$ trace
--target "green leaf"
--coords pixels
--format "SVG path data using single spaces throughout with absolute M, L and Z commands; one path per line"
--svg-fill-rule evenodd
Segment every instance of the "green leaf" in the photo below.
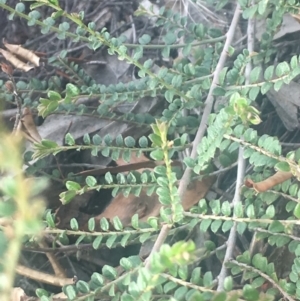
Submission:
M 66 184 L 66 188 L 70 191 L 74 190 L 75 191 L 80 190 L 81 188 L 80 184 L 76 182 L 72 181 L 67 181 Z
M 145 45 L 148 44 L 151 40 L 151 39 L 150 35 L 146 34 L 144 34 L 139 38 L 139 42 L 141 45 Z
M 50 3 L 57 7 L 59 7 L 59 0 L 48 0 L 49 2 Z
M 265 82 L 261 87 L 261 93 L 264 95 L 265 94 L 272 88 L 273 84 L 268 82 Z
M 106 134 L 103 138 L 103 140 L 106 146 L 110 146 L 111 145 L 113 140 L 111 136 L 109 135 L 111 134 Z
M 102 217 L 100 221 L 100 226 L 103 231 L 108 231 L 109 229 L 109 224 L 106 218 Z
M 106 246 L 109 248 L 112 248 L 115 242 L 118 237 L 116 234 L 111 234 L 113 235 L 109 236 L 106 242 Z
M 64 292 L 70 301 L 71 300 L 72 300 L 76 298 L 77 294 L 76 290 L 75 290 L 74 286 L 70 285 L 68 285 L 64 288 Z
M 282 77 L 284 75 L 289 73 L 290 71 L 290 67 L 288 63 L 284 61 L 284 62 L 279 63 L 276 67 L 276 68 L 275 72 L 278 77 Z
M 150 157 L 154 160 L 159 161 L 163 160 L 164 156 L 164 154 L 163 150 L 159 149 L 157 149 L 155 150 L 150 153 Z
M 119 217 L 115 216 L 113 219 L 113 225 L 116 230 L 120 231 L 124 228 L 123 227 L 121 220 L 120 221 Z
M 233 288 L 233 280 L 231 276 L 227 276 L 224 280 L 224 290 L 228 292 L 232 290 Z
M 264 73 L 264 76 L 265 80 L 270 81 L 272 80 L 274 72 L 274 66 L 272 65 L 268 67 L 267 67 Z
M 88 283 L 87 283 L 84 281 L 80 280 L 76 282 L 76 287 L 78 290 L 80 292 L 84 294 L 84 293 L 88 293 L 90 291 Z
M 124 141 L 124 142 L 126 146 L 131 148 L 135 147 L 135 141 L 133 137 L 129 136 L 125 138 Z
M 213 233 L 217 233 L 217 232 L 221 226 L 222 225 L 222 221 L 220 220 L 214 220 L 211 225 L 211 229 Z
M 44 297 L 49 297 L 49 293 L 45 290 L 41 288 L 37 288 L 39 289 L 36 289 L 35 294 L 36 292 L 37 297 L 42 298 L 40 297 L 46 296 Z
M 281 80 L 279 80 L 275 82 L 274 86 L 274 90 L 277 92 L 280 90 L 284 82 Z
M 141 148 L 145 148 L 148 147 L 148 139 L 144 136 L 143 136 L 139 138 L 139 144 Z
M 121 295 L 121 297 L 120 301 L 135 301 L 136 299 L 132 296 L 125 292 Z
M 250 218 L 254 218 L 256 217 L 255 215 L 255 211 L 254 206 L 255 205 L 251 204 L 246 208 L 246 215 Z
M 61 95 L 57 92 L 55 91 L 50 91 L 52 90 L 48 91 L 47 95 L 51 101 L 58 101 L 62 99 Z
M 127 149 L 125 149 L 122 153 L 122 158 L 125 162 L 129 163 L 131 159 L 131 150 Z
M 250 100 L 255 101 L 260 91 L 260 87 L 258 86 L 251 88 L 249 92 L 249 96 Z
M 103 236 L 102 235 L 98 235 L 93 242 L 92 245 L 95 250 L 99 249 L 100 246 L 102 241 Z
M 124 269 L 128 271 L 132 269 L 133 266 L 130 260 L 129 259 L 124 257 L 124 259 L 123 257 L 120 261 L 120 264 Z
M 178 270 L 178 276 L 183 280 L 187 280 L 189 271 L 188 270 L 187 266 L 180 266 Z
M 182 84 L 183 78 L 182 80 L 182 75 L 175 75 L 172 80 L 172 85 L 177 88 L 180 88 Z
M 90 187 L 94 187 L 97 183 L 97 181 L 95 177 L 91 176 L 87 176 L 86 180 L 85 180 L 87 185 Z
M 77 220 L 74 218 L 73 217 L 70 221 L 70 226 L 72 230 L 77 231 L 78 231 L 79 227 Z
M 156 146 L 161 147 L 162 145 L 162 141 L 160 136 L 158 135 L 160 134 L 155 133 L 151 133 L 149 136 L 149 138 L 153 143 Z
M 268 1 L 260 1 L 258 4 L 258 12 L 260 15 L 264 15 L 265 12 L 268 4 Z
M 71 134 L 69 133 L 67 133 L 65 137 L 65 142 L 66 144 L 71 146 L 75 145 L 75 140 Z
M 208 232 L 207 231 L 210 226 L 212 222 L 213 221 L 208 219 L 206 220 L 202 220 L 200 224 L 200 230 L 204 232 Z
M 108 184 L 112 184 L 113 182 L 113 178 L 111 173 L 110 172 L 106 172 L 108 173 L 105 173 L 105 180 Z
M 53 215 L 52 216 L 51 211 L 47 211 L 46 217 L 46 221 L 49 227 L 51 228 L 55 228 L 55 223 Z
M 221 85 L 221 87 L 224 83 L 227 71 L 228 71 L 228 67 L 224 67 L 226 68 L 223 68 L 219 74 L 219 85 Z
M 74 85 L 70 83 L 69 82 L 66 86 L 66 95 L 69 96 L 73 97 L 79 95 L 80 92 L 79 88 Z M 68 28 L 69 26 L 69 24 L 67 23 L 65 24 L 68 24 Z M 67 28 L 66 30 L 68 30 Z
M 248 301 L 255 301 L 259 299 L 259 292 L 250 285 L 246 284 L 245 286 L 244 284 L 243 291 L 243 297 Z
M 165 58 L 169 58 L 170 56 L 170 50 L 171 50 L 170 46 L 167 46 L 163 48 L 162 53 L 162 57 Z
M 95 229 L 95 218 L 90 218 L 88 221 L 88 227 L 89 231 L 93 232 Z
M 97 134 L 95 135 L 94 135 L 92 139 L 93 143 L 93 144 L 97 145 L 101 145 L 102 141 L 101 137 Z
M 20 13 L 21 13 L 25 10 L 25 6 L 24 3 L 18 3 L 16 6 L 16 11 Z
M 175 282 L 173 282 L 170 281 L 166 283 L 163 288 L 165 294 L 167 294 L 178 286 L 177 285 Z
M 87 133 L 85 133 L 83 137 L 83 140 L 84 144 L 89 145 L 91 144 L 91 140 L 89 134 Z
M 138 214 L 134 214 L 131 219 L 131 224 L 134 229 L 139 229 L 139 221 Z
M 104 265 L 102 269 L 102 273 L 104 277 L 108 278 L 110 280 L 115 280 L 117 276 L 117 271 L 113 267 L 106 265 Z
M 275 166 L 275 170 L 278 171 L 288 172 L 290 171 L 290 167 L 288 163 L 286 162 L 278 162 Z
M 253 84 L 258 82 L 260 78 L 261 69 L 262 68 L 257 66 L 255 67 L 254 67 L 250 73 L 250 83 Z
M 175 43 L 177 39 L 177 38 L 176 34 L 172 31 L 168 31 L 166 35 L 163 36 L 163 41 L 164 39 L 165 44 L 170 45 Z
M 143 243 L 147 240 L 148 240 L 151 235 L 151 233 L 149 232 L 145 233 L 144 233 L 139 237 L 139 241 L 142 243 Z
M 114 297 L 115 295 L 115 285 L 113 282 L 113 286 L 112 284 L 109 290 L 109 293 L 108 293 L 110 297 Z M 115 301 L 115 299 L 111 299 L 114 301 Z M 116 300 L 118 300 L 117 298 Z
M 205 287 L 210 287 L 213 281 L 213 277 L 211 272 L 206 272 L 203 277 L 203 283 Z
M 211 200 L 209 204 L 211 208 L 214 215 L 219 215 L 221 211 L 220 200 Z
M 266 212 L 266 216 L 270 219 L 272 219 L 275 215 L 275 207 L 272 205 L 271 205 L 267 208 Z
M 231 214 L 231 207 L 229 202 L 227 201 L 226 201 L 222 203 L 221 210 L 222 214 L 224 214 L 226 216 L 230 216 Z
M 153 229 L 157 230 L 159 229 L 158 220 L 156 217 L 149 217 L 147 221 L 147 222 Z
M 289 191 L 290 196 L 295 197 L 297 196 L 298 190 L 298 184 L 295 183 L 291 185 L 290 184 Z
M 183 56 L 187 57 L 190 53 L 192 48 L 192 46 L 189 42 L 188 44 L 186 44 L 183 48 L 182 52 Z
M 272 232 L 276 232 L 279 233 L 284 231 L 284 226 L 278 221 L 273 221 L 272 224 L 271 223 L 268 229 L 268 230 Z
M 183 300 L 183 299 L 186 294 L 188 290 L 188 288 L 184 286 L 179 287 L 175 292 L 174 295 L 175 300 Z
M 298 218 L 299 220 L 300 218 L 300 205 L 298 202 L 293 212 L 294 216 Z
M 143 65 L 145 69 L 151 69 L 153 65 L 153 60 L 151 59 L 149 59 L 145 61 Z
M 244 209 L 243 211 L 243 206 L 241 202 L 237 203 L 234 207 L 234 215 L 237 217 L 241 218 L 243 217 Z
M 187 167 L 192 168 L 194 168 L 196 165 L 196 161 L 193 159 L 189 157 L 185 157 L 184 159 L 184 163 L 185 163 Z
M 257 5 L 252 5 L 243 10 L 243 14 L 242 15 L 244 19 L 249 19 L 253 18 L 258 9 L 258 5 L 256 4 Z
M 225 233 L 230 230 L 233 226 L 233 221 L 231 221 L 227 220 L 229 221 L 224 221 L 224 223 L 222 225 L 222 231 Z
M 120 242 L 120 245 L 123 247 L 125 247 L 127 243 L 129 238 L 130 238 L 131 235 L 128 233 L 126 234 L 122 237 L 122 238 Z
M 237 232 L 241 235 L 243 234 L 247 227 L 247 224 L 243 222 L 241 222 L 237 224 Z
M 60 200 L 62 203 L 64 205 L 68 204 L 76 195 L 76 191 L 72 190 L 70 191 L 66 191 L 59 194 Z
M 216 96 L 224 96 L 226 92 L 226 90 L 224 88 L 220 87 L 216 87 L 213 91 L 213 95 Z
M 200 292 L 196 291 L 189 291 L 192 292 L 191 294 L 187 295 L 187 301 L 204 301 L 204 297 L 203 296 Z

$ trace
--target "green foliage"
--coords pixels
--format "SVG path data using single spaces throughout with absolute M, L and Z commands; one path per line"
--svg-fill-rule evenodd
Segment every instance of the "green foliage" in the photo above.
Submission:
M 9 236 L 0 222 L 0 257 L 5 258 L 13 247 L 13 261 L 0 263 L 0 272 L 11 281 L 0 289 L 7 297 L 13 285 L 13 274 L 23 242 L 29 237 L 29 242 L 34 241 L 36 233 L 50 234 L 62 244 L 68 245 L 72 239 L 78 248 L 84 243 L 89 243 L 95 251 L 104 248 L 111 250 L 153 241 L 167 228 L 173 242 L 156 241 L 160 246 L 144 262 L 137 255 L 120 258 L 119 268 L 108 265 L 90 275 L 90 281 L 79 280 L 61 289 L 70 300 L 215 300 L 219 301 L 243 299 L 248 300 L 272 300 L 272 296 L 293 300 L 300 299 L 300 253 L 299 240 L 295 234 L 299 224 L 300 212 L 298 183 L 288 180 L 267 191 L 259 193 L 250 187 L 236 187 L 242 200 L 233 206 L 227 196 L 217 199 L 197 199 L 198 204 L 186 212 L 182 206 L 183 195 L 179 181 L 186 181 L 181 171 L 176 170 L 172 163 L 186 153 L 182 161 L 193 176 L 188 175 L 187 186 L 197 177 L 201 177 L 211 170 L 212 163 L 218 163 L 225 168 L 230 167 L 237 159 L 237 151 L 243 147 L 243 157 L 253 167 L 249 177 L 257 183 L 271 176 L 274 171 L 289 172 L 299 181 L 300 150 L 285 153 L 277 137 L 260 133 L 254 128 L 263 121 L 256 102 L 271 89 L 277 91 L 300 75 L 300 56 L 296 55 L 275 65 L 272 39 L 285 13 L 298 13 L 297 1 L 239 1 L 244 19 L 267 19 L 266 27 L 257 52 L 251 53 L 246 48 L 241 51 L 231 46 L 225 51 L 233 61 L 218 71 L 218 65 L 226 37 L 219 29 L 192 22 L 188 18 L 173 10 L 162 7 L 157 12 L 140 6 L 134 14 L 153 18 L 153 26 L 162 30 L 162 43 L 155 45 L 149 33 L 142 33 L 136 45 L 125 43 L 122 36 L 115 37 L 104 28 L 98 31 L 94 22 L 87 23 L 83 12 L 69 13 L 62 8 L 59 0 L 31 1 L 29 13 L 22 1 L 13 8 L 7 5 L 4 0 L 0 0 L 0 8 L 10 11 L 9 19 L 24 18 L 29 26 L 39 27 L 42 35 L 54 32 L 59 40 L 80 41 L 94 51 L 101 48 L 136 68 L 139 79 L 107 86 L 99 84 L 76 63 L 67 61 L 67 50 L 47 59 L 48 66 L 63 72 L 70 81 L 65 84 L 57 74 L 44 80 L 33 77 L 29 81 L 16 80 L 15 85 L 24 105 L 37 111 L 39 116 L 45 118 L 58 114 L 81 116 L 133 125 L 140 132 L 139 136 L 85 133 L 79 139 L 67 131 L 61 143 L 46 139 L 34 143 L 31 150 L 24 154 L 27 176 L 35 175 L 47 167 L 47 160 L 53 156 L 57 159 L 72 152 L 88 152 L 93 157 L 102 156 L 113 161 L 123 160 L 126 164 L 146 153 L 155 163 L 153 170 L 134 171 L 113 173 L 109 171 L 100 176 L 69 173 L 64 176 L 58 168 L 45 174 L 51 179 L 64 184 L 65 189 L 58 195 L 63 206 L 77 201 L 77 197 L 95 191 L 111 189 L 113 198 L 121 193 L 127 198 L 130 194 L 141 198 L 143 189 L 147 196 L 156 195 L 161 206 L 159 216 L 149 217 L 147 222 L 139 220 L 139 213 L 132 215 L 130 224 L 124 224 L 120 218 L 90 218 L 82 230 L 79 219 L 72 217 L 65 229 L 58 228 L 55 213 L 47 209 L 41 219 L 41 207 L 31 206 L 31 197 L 44 186 L 43 182 L 26 186 L 19 153 L 21 147 L 16 145 L 5 135 L 1 141 L 0 166 L 4 173 L 0 185 L 2 195 L 0 205 L 1 219 L 13 218 L 16 223 L 10 223 L 14 234 Z M 264 242 L 267 249 L 284 248 L 292 254 L 293 260 L 288 277 L 279 276 L 274 263 L 260 250 L 253 252 L 247 237 Z M 157 98 L 161 109 L 154 114 L 117 111 L 121 105 L 134 103 L 142 97 Z M 226 259 L 223 240 L 235 230 L 241 239 L 233 259 Z M 203 99 L 206 95 L 227 100 L 220 110 L 209 114 L 208 123 L 203 126 L 204 112 L 211 103 Z M 179 59 L 160 66 L 145 54 L 147 49 L 156 49 L 161 58 L 169 58 L 172 50 L 179 50 Z M 14 97 L 1 80 L 1 97 L 8 103 L 13 101 Z M 51 300 L 50 293 L 40 288 L 35 293 L 42 300 Z M 219 277 L 217 269 L 223 265 L 230 271 L 225 278 Z M 91 98 L 99 100 L 96 107 L 91 107 L 81 100 Z M 206 125 L 207 129 L 200 143 L 195 143 L 199 132 Z M 44 18 L 39 10 L 46 7 L 52 11 L 51 15 Z M 283 214 L 278 203 L 279 198 L 284 198 Z M 227 1 L 219 1 L 218 8 L 228 5 Z M 218 281 L 225 292 L 216 292 Z M 246 70 L 251 62 L 252 68 L 247 76 Z M 193 232 L 202 233 L 199 240 Z M 201 263 L 209 257 L 208 265 Z M 189 239 L 181 238 L 184 233 Z M 216 269 L 212 263 L 217 260 Z M 201 47 L 208 44 L 212 47 Z

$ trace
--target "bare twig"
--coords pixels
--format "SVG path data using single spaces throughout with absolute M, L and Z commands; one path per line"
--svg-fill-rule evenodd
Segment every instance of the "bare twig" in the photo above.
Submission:
M 62 286 L 75 283 L 73 282 L 75 281 L 71 278 L 63 278 L 59 277 L 49 274 L 39 271 L 34 270 L 25 266 L 19 265 L 16 268 L 16 272 L 19 274 L 29 278 L 32 279 L 56 286 Z
M 224 291 L 224 282 L 227 275 L 227 271 L 226 264 L 232 257 L 235 246 L 236 238 L 236 228 L 237 224 L 235 221 L 234 224 L 230 231 L 229 236 L 227 242 L 227 249 L 225 255 L 220 273 L 218 277 L 218 284 L 217 291 Z M 244 150 L 242 146 L 239 147 L 238 164 L 237 177 L 234 198 L 232 204 L 234 206 L 241 202 L 240 188 L 243 184 L 243 179 L 244 181 L 246 163 L 243 157 L 244 153 Z M 254 51 L 254 37 L 255 23 L 254 19 L 249 19 L 248 24 L 247 33 L 248 39 L 247 43 L 248 45 L 248 49 L 250 53 Z M 249 83 L 249 79 L 250 73 L 252 69 L 252 65 L 250 61 L 246 67 L 245 73 L 246 83 L 247 84 Z
M 227 275 L 227 269 L 225 265 L 227 261 L 231 259 L 234 250 L 236 238 L 236 222 L 234 222 L 234 224 L 230 231 L 229 236 L 227 242 L 227 247 L 224 259 L 220 273 L 218 277 L 218 285 L 217 290 L 219 291 L 223 291 L 224 289 L 224 281 Z M 232 204 L 234 206 L 240 202 L 240 188 L 242 185 L 244 177 L 245 171 L 245 160 L 243 157 L 243 148 L 240 146 L 239 150 L 238 163 L 237 179 L 236 184 L 235 195 Z
M 224 66 L 227 56 L 229 47 L 233 39 L 234 34 L 237 26 L 240 14 L 240 7 L 238 3 L 229 29 L 227 33 L 225 44 L 215 71 L 214 76 L 207 98 L 205 102 L 205 109 L 204 109 L 200 125 L 197 132 L 195 139 L 193 143 L 193 148 L 191 154 L 191 158 L 195 159 L 197 155 L 197 148 L 203 137 L 205 133 L 209 116 L 211 112 L 213 105 L 214 98 L 213 97 L 213 91 L 218 84 L 219 79 L 219 75 Z M 187 188 L 190 181 L 192 169 L 187 167 L 180 182 L 178 191 L 181 199 L 182 200 Z M 151 257 L 153 253 L 157 252 L 160 248 L 168 234 L 169 230 L 170 229 L 168 225 L 164 225 L 154 245 L 149 257 Z M 148 259 L 146 266 L 149 266 L 150 262 Z

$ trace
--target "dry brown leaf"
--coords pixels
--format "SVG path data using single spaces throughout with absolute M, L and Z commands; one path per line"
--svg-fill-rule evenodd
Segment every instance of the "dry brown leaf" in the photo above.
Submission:
M 103 217 L 111 220 L 117 215 L 121 221 L 124 225 L 129 225 L 131 220 L 132 216 L 137 213 L 141 221 L 146 221 L 151 216 L 158 216 L 162 205 L 161 205 L 156 194 L 149 196 L 143 190 L 139 197 L 132 195 L 125 197 L 121 194 L 117 195 L 101 214 L 95 217 L 95 220 L 98 221 Z M 210 188 L 216 178 L 210 177 L 204 179 L 201 181 L 196 181 L 192 182 L 185 194 L 184 199 L 182 203 L 184 210 L 188 210 L 194 205 L 202 198 L 203 198 Z
M 32 142 L 41 142 L 42 139 L 37 129 L 32 116 L 31 110 L 27 107 L 25 107 L 23 111 L 23 116 L 21 120 L 22 126 L 21 130 L 24 134 L 27 139 Z
M 15 56 L 9 52 L 5 50 L 0 48 L 0 52 L 4 57 L 4 58 L 8 61 L 14 66 L 19 69 L 24 71 L 27 72 L 34 68 L 33 66 L 30 66 L 20 60 Z
M 31 63 L 35 66 L 38 67 L 40 64 L 40 58 L 34 53 L 30 50 L 26 49 L 19 45 L 11 44 L 4 42 L 4 46 L 12 53 L 22 58 Z
M 11 76 L 12 76 L 13 72 L 13 70 L 11 66 L 11 65 L 3 63 L 0 64 L 1 66 L 1 68 L 3 72 Z M 11 92 L 12 92 L 10 89 L 8 90 Z
M 20 287 L 17 287 L 13 288 L 13 289 L 11 293 L 10 301 L 21 301 L 25 300 L 26 297 L 28 297 L 25 293 L 23 289 Z
M 97 221 L 104 217 L 111 220 L 116 216 L 118 216 L 123 225 L 129 225 L 131 221 L 132 216 L 137 213 L 141 221 L 146 221 L 151 216 L 158 216 L 162 206 L 158 199 L 158 195 L 154 194 L 149 197 L 143 189 L 139 197 L 132 195 L 126 197 L 121 194 L 117 195 L 105 209 L 101 214 L 95 217 Z M 205 178 L 201 181 L 195 181 L 190 184 L 188 190 L 186 191 L 184 199 L 182 203 L 184 210 L 188 210 L 202 198 L 203 198 L 211 186 L 215 179 L 211 177 L 209 178 Z M 130 165 L 122 159 L 117 160 L 116 163 L 120 166 L 113 167 L 115 172 L 118 168 L 118 172 L 133 170 L 139 170 L 140 172 L 147 168 L 153 168 L 159 165 L 164 165 L 163 161 L 159 162 L 150 160 L 143 154 L 138 157 L 134 153 L 131 157 Z M 181 166 L 182 162 L 178 161 L 172 162 L 172 166 Z M 97 175 L 101 171 L 101 175 L 105 169 L 99 169 Z
M 278 172 L 272 176 L 260 182 L 256 183 L 255 183 L 250 179 L 246 179 L 245 184 L 246 186 L 250 188 L 254 188 L 256 191 L 257 192 L 262 192 L 266 191 L 279 184 L 289 179 L 293 176 L 291 172 L 284 172 L 280 171 Z

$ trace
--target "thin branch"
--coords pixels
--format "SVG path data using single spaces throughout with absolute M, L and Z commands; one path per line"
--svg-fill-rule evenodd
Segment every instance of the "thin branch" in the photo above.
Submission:
M 220 273 L 218 277 L 218 284 L 217 291 L 224 291 L 224 284 L 227 273 L 226 263 L 232 258 L 236 242 L 237 230 L 236 228 L 238 223 L 234 222 L 234 224 L 230 231 L 227 242 L 227 248 Z M 246 166 L 246 162 L 244 158 L 244 151 L 243 146 L 240 145 L 239 149 L 237 177 L 234 198 L 232 203 L 233 207 L 242 201 L 241 200 L 240 189 L 243 184 L 245 173 Z M 247 32 L 248 39 L 247 44 L 248 49 L 250 53 L 254 51 L 254 41 L 255 23 L 255 19 L 249 19 L 248 23 Z M 249 80 L 251 69 L 252 71 L 252 65 L 250 61 L 246 66 L 245 75 L 245 84 L 249 84 Z
M 286 237 L 294 241 L 296 241 L 300 242 L 300 237 L 294 236 L 296 235 L 290 235 L 290 234 L 275 232 L 277 233 L 261 228 L 256 228 L 252 230 L 256 231 L 254 232 L 266 233 L 273 236 L 274 235 L 279 236 Z
M 203 137 L 206 131 L 209 116 L 212 110 L 214 99 L 213 95 L 213 91 L 218 84 L 219 80 L 219 75 L 224 66 L 228 53 L 229 47 L 232 42 L 235 31 L 239 20 L 240 12 L 240 6 L 238 3 L 229 29 L 227 33 L 226 40 L 219 61 L 217 65 L 209 92 L 207 98 L 205 102 L 205 106 L 202 117 L 201 122 L 199 127 L 194 141 L 192 150 L 191 154 L 191 158 L 194 159 L 197 157 L 197 148 Z M 192 168 L 187 167 L 180 182 L 178 193 L 182 201 L 184 195 L 191 180 Z M 164 225 L 154 245 L 149 257 L 154 253 L 158 251 L 165 240 L 167 236 L 170 229 L 168 225 Z M 149 259 L 146 264 L 149 268 Z
M 216 215 L 200 214 L 196 213 L 184 212 L 184 216 L 190 217 L 193 218 L 197 218 L 201 220 L 215 220 L 228 221 L 244 223 L 250 223 L 267 224 L 271 224 L 275 221 L 277 221 L 284 225 L 300 225 L 300 220 L 293 219 L 293 220 L 289 219 L 283 220 L 279 220 L 263 218 L 254 218 L 240 217 L 220 216 Z
M 246 264 L 241 263 L 234 260 L 231 260 L 230 262 L 235 264 L 240 267 L 250 271 L 254 272 L 258 274 L 269 282 L 281 293 L 284 298 L 290 301 L 294 301 L 297 299 L 295 299 L 282 289 L 281 286 L 268 275 L 264 273 L 258 269 L 255 268 Z
M 235 246 L 236 238 L 236 228 L 237 224 L 235 221 L 234 224 L 230 231 L 230 233 L 227 242 L 227 247 L 224 259 L 220 273 L 218 277 L 218 284 L 217 291 L 223 291 L 224 289 L 224 282 L 227 275 L 227 269 L 225 265 L 227 261 L 231 259 L 232 257 Z M 245 172 L 245 168 L 246 164 L 245 160 L 243 157 L 244 150 L 240 145 L 239 149 L 238 162 L 237 180 L 236 182 L 235 195 L 232 203 L 233 207 L 239 203 L 241 202 L 241 200 L 240 189 L 243 183 Z

